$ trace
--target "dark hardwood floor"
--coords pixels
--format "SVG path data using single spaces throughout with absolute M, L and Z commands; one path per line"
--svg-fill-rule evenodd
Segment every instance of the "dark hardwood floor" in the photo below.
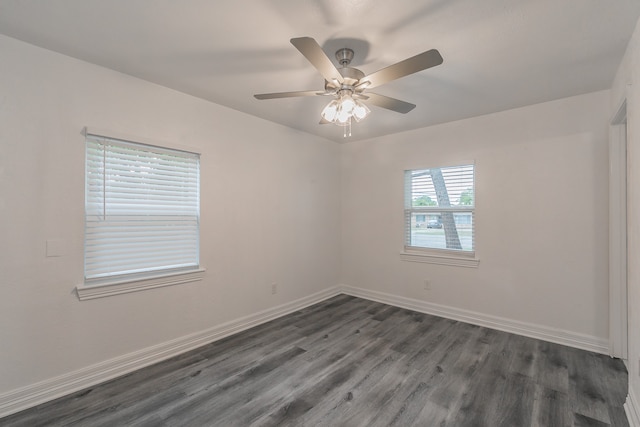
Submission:
M 0 420 L 2 426 L 358 426 L 628 426 L 623 407 L 627 391 L 627 372 L 622 362 L 606 356 L 419 313 L 349 296 L 341 295 L 281 318 L 114 380 Z

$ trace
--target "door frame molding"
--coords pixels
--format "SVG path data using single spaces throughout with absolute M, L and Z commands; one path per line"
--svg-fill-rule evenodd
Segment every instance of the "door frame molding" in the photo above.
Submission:
M 625 97 L 611 120 L 609 130 L 609 348 L 611 356 L 627 360 L 628 354 L 627 255 L 627 178 L 628 173 L 627 162 L 627 101 Z

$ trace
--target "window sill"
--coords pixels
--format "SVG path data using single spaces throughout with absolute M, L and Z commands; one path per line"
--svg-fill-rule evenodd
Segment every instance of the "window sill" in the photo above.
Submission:
M 468 256 L 448 253 L 446 254 L 439 254 L 423 252 L 407 252 L 405 251 L 400 253 L 400 257 L 402 261 L 415 262 L 462 267 L 473 268 L 478 268 L 480 259 L 475 258 L 475 254 L 469 254 Z
M 156 288 L 192 282 L 202 280 L 206 270 L 202 268 L 193 270 L 170 273 L 148 277 L 107 282 L 102 282 L 98 284 L 89 285 L 85 284 L 77 286 L 76 291 L 78 297 L 81 301 L 105 297 Z

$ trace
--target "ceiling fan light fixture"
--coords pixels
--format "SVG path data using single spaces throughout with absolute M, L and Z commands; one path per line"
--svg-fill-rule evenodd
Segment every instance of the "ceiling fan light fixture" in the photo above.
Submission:
M 322 118 L 327 121 L 343 127 L 349 123 L 353 117 L 358 122 L 366 117 L 370 112 L 369 108 L 366 105 L 359 101 L 354 99 L 351 91 L 344 90 L 340 92 L 340 98 L 332 100 L 330 103 L 325 106 L 321 114 Z

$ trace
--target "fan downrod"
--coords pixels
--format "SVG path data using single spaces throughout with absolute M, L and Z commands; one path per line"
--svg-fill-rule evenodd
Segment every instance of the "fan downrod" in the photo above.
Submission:
M 343 48 L 336 51 L 335 56 L 338 61 L 342 67 L 347 67 L 350 63 L 354 56 L 354 51 L 351 49 L 347 48 Z

